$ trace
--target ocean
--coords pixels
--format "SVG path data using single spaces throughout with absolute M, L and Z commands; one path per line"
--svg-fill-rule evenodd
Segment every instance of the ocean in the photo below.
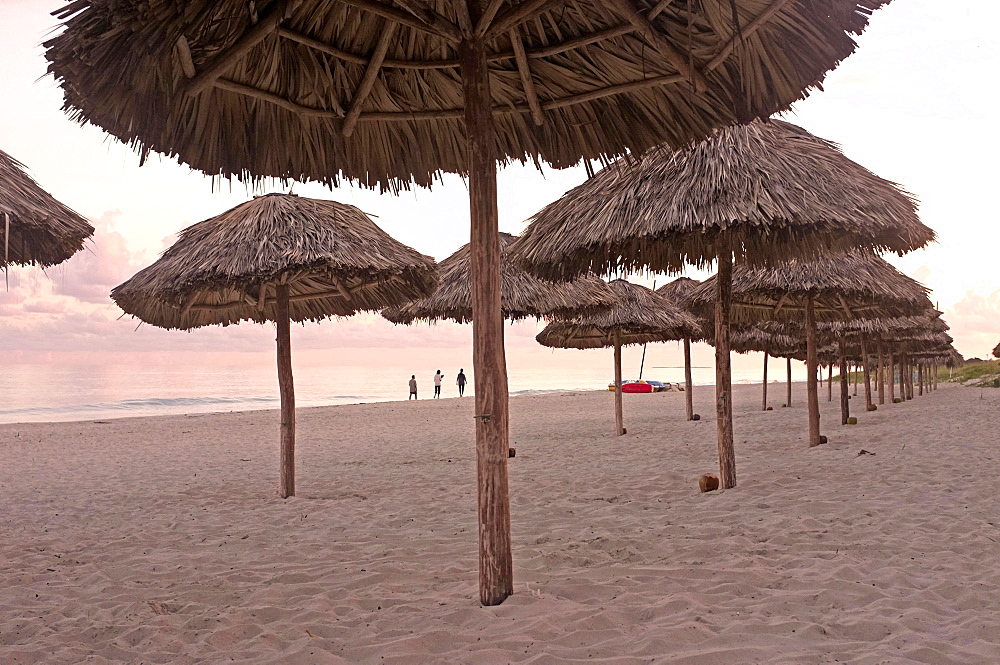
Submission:
M 279 406 L 276 373 L 271 353 L 258 355 L 238 354 L 236 359 L 181 359 L 151 363 L 128 361 L 34 363 L 18 362 L 0 365 L 0 422 L 73 421 L 176 414 L 274 409 Z M 365 365 L 336 364 L 293 354 L 296 407 L 404 400 L 408 397 L 407 380 L 416 373 L 421 400 L 432 397 L 434 367 L 440 367 L 445 375 L 442 397 L 458 397 L 454 379 L 458 370 L 434 359 L 414 366 L 367 361 Z M 509 391 L 513 395 L 549 392 L 605 389 L 613 377 L 610 353 L 598 350 L 522 358 L 508 354 Z M 679 349 L 666 352 L 660 344 L 656 353 L 646 359 L 644 378 L 683 382 Z M 759 382 L 760 361 L 734 355 L 734 383 Z M 710 348 L 695 355 L 694 384 L 705 385 L 715 382 Z M 626 350 L 624 378 L 638 378 L 641 348 Z M 784 379 L 784 361 L 772 361 L 769 379 Z M 466 395 L 472 396 L 471 360 L 462 360 L 470 380 Z

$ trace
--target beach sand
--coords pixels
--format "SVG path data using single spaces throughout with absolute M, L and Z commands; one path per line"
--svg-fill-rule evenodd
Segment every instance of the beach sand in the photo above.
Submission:
M 615 437 L 611 392 L 524 396 L 512 399 L 511 485 L 516 594 L 496 608 L 478 605 L 473 399 L 444 399 L 303 409 L 298 412 L 298 497 L 276 499 L 278 426 L 276 411 L 50 424 L 0 425 L 0 664 L 118 663 L 387 664 L 413 663 L 816 664 L 820 663 L 970 665 L 1000 663 L 1000 392 L 945 385 L 931 394 L 864 414 L 862 397 L 851 400 L 861 424 L 841 427 L 836 407 L 820 394 L 827 445 L 808 449 L 803 385 L 796 385 L 793 407 L 782 408 L 784 385 L 772 384 L 772 412 L 759 411 L 759 386 L 735 386 L 735 423 L 739 487 L 701 495 L 697 477 L 717 470 L 713 388 L 695 389 L 700 422 L 685 422 L 681 393 L 625 396 L 626 437 Z

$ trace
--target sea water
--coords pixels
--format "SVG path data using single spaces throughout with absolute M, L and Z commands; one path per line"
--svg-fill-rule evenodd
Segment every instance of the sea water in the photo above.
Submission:
M 274 409 L 279 407 L 276 371 L 270 353 L 231 362 L 160 361 L 156 363 L 116 362 L 3 363 L 0 367 L 0 423 L 91 420 L 139 416 Z M 357 365 L 293 358 L 296 407 L 404 400 L 408 397 L 407 383 L 412 373 L 417 376 L 420 399 L 432 398 L 435 361 L 405 365 L 374 362 Z M 570 362 L 508 356 L 509 391 L 512 395 L 569 391 L 606 389 L 613 376 L 609 352 L 595 350 L 570 354 Z M 646 360 L 643 377 L 674 382 L 683 382 L 680 353 L 660 351 Z M 759 381 L 760 364 L 734 355 L 734 383 Z M 696 386 L 714 383 L 714 370 L 703 349 L 692 375 Z M 455 367 L 443 366 L 442 398 L 458 397 Z M 625 358 L 624 379 L 637 378 L 640 364 L 639 349 L 632 348 Z M 773 361 L 770 379 L 784 378 L 784 361 Z M 473 395 L 471 360 L 460 360 L 469 378 L 466 397 Z

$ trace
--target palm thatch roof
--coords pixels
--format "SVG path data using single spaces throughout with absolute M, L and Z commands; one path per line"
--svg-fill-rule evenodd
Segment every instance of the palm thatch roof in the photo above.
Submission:
M 770 268 L 740 266 L 733 268 L 732 291 L 732 316 L 735 321 L 749 321 L 775 319 L 801 319 L 808 297 L 813 299 L 817 319 L 827 320 L 903 316 L 922 313 L 931 308 L 926 287 L 904 275 L 879 256 L 863 251 L 854 251 L 810 260 L 790 260 Z M 691 291 L 687 300 L 693 308 L 705 311 L 714 306 L 716 295 L 716 277 L 712 276 Z
M 684 299 L 688 293 L 700 283 L 698 280 L 686 277 L 678 277 L 655 290 L 659 294 L 673 299 L 679 303 L 683 303 Z
M 805 354 L 805 340 L 804 335 L 789 334 L 793 331 L 782 331 L 763 325 L 755 325 L 748 327 L 742 328 L 732 333 L 730 337 L 730 350 L 740 353 L 759 352 L 765 352 L 774 357 L 790 357 Z M 765 324 L 776 322 L 761 322 Z
M 687 308 L 687 294 L 701 282 L 687 277 L 678 277 L 656 289 L 656 293 L 671 300 L 675 306 L 688 311 L 699 323 L 700 335 L 690 337 L 691 341 L 702 341 L 712 334 L 714 323 L 710 318 L 701 313 Z
M 501 276 L 501 309 L 505 318 L 515 320 L 533 317 L 570 317 L 578 314 L 606 310 L 612 307 L 618 298 L 604 281 L 594 276 L 585 276 L 570 282 L 551 282 L 534 277 L 516 266 L 508 258 L 508 249 L 516 237 L 502 232 L 500 236 Z M 395 324 L 410 324 L 417 320 L 451 319 L 461 324 L 472 321 L 471 262 L 471 247 L 467 244 L 439 263 L 440 285 L 430 296 L 403 305 L 383 310 L 382 315 Z
M 111 296 L 124 311 L 163 328 L 187 329 L 214 324 L 228 325 L 244 320 L 259 322 L 274 320 L 275 286 L 288 283 L 290 292 L 289 316 L 292 321 L 318 320 L 332 316 L 347 316 L 360 311 L 373 311 L 428 295 L 438 283 L 434 260 L 391 238 L 354 206 L 284 194 L 272 194 L 256 198 L 182 231 L 178 239 L 158 260 L 113 290 Z
M 679 339 L 697 336 L 699 329 L 697 320 L 689 313 L 677 307 L 668 299 L 645 287 L 619 279 L 608 283 L 617 297 L 614 307 L 604 312 L 574 317 L 568 321 L 558 321 L 551 323 L 535 337 L 541 345 L 558 348 L 597 348 L 613 346 L 616 331 L 622 345 L 638 344 Z
M 931 310 L 927 313 L 911 316 L 855 319 L 836 321 L 826 321 L 818 325 L 818 331 L 822 333 L 826 332 L 871 335 L 879 334 L 887 338 L 895 334 L 913 331 L 928 332 L 946 332 L 950 327 L 940 317 L 941 313 L 935 310 Z
M 64 108 L 74 120 L 96 124 L 143 154 L 160 151 L 209 174 L 256 178 L 269 176 L 336 183 L 342 177 L 385 188 L 430 185 L 440 171 L 463 172 L 467 169 L 461 60 L 463 39 L 479 36 L 485 41 L 501 162 L 530 159 L 564 167 L 586 159 L 611 158 L 666 142 L 674 146 L 707 135 L 713 128 L 768 115 L 788 107 L 856 48 L 853 36 L 865 29 L 871 13 L 889 0 L 826 0 L 822 3 L 727 0 L 670 4 L 650 0 L 500 1 L 469 3 L 465 0 L 346 0 L 226 0 L 188 4 L 153 0 L 77 0 L 57 13 L 65 29 L 45 44 L 51 71 L 64 90 Z
M 44 267 L 55 265 L 67 259 L 84 247 L 84 241 L 94 233 L 95 229 L 85 218 L 58 201 L 42 188 L 26 173 L 24 165 L 0 149 L 0 267 L 5 268 L 9 265 L 38 265 Z
M 732 248 L 738 264 L 770 266 L 792 257 L 808 258 L 859 247 L 900 252 L 915 250 L 934 240 L 934 232 L 919 221 L 914 199 L 895 184 L 881 178 L 846 157 L 836 145 L 787 122 L 773 120 L 717 130 L 709 139 L 679 150 L 659 146 L 636 158 L 620 160 L 536 213 L 514 249 L 514 258 L 538 275 L 559 280 L 590 270 L 600 274 L 649 268 L 655 271 L 678 271 L 688 264 L 704 267 L 725 248 Z

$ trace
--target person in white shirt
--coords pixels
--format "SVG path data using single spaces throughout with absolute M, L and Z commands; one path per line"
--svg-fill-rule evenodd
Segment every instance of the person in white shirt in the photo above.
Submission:
M 436 399 L 440 398 L 441 388 L 443 376 L 440 370 L 437 370 L 436 374 L 433 376 L 434 386 L 434 398 Z

